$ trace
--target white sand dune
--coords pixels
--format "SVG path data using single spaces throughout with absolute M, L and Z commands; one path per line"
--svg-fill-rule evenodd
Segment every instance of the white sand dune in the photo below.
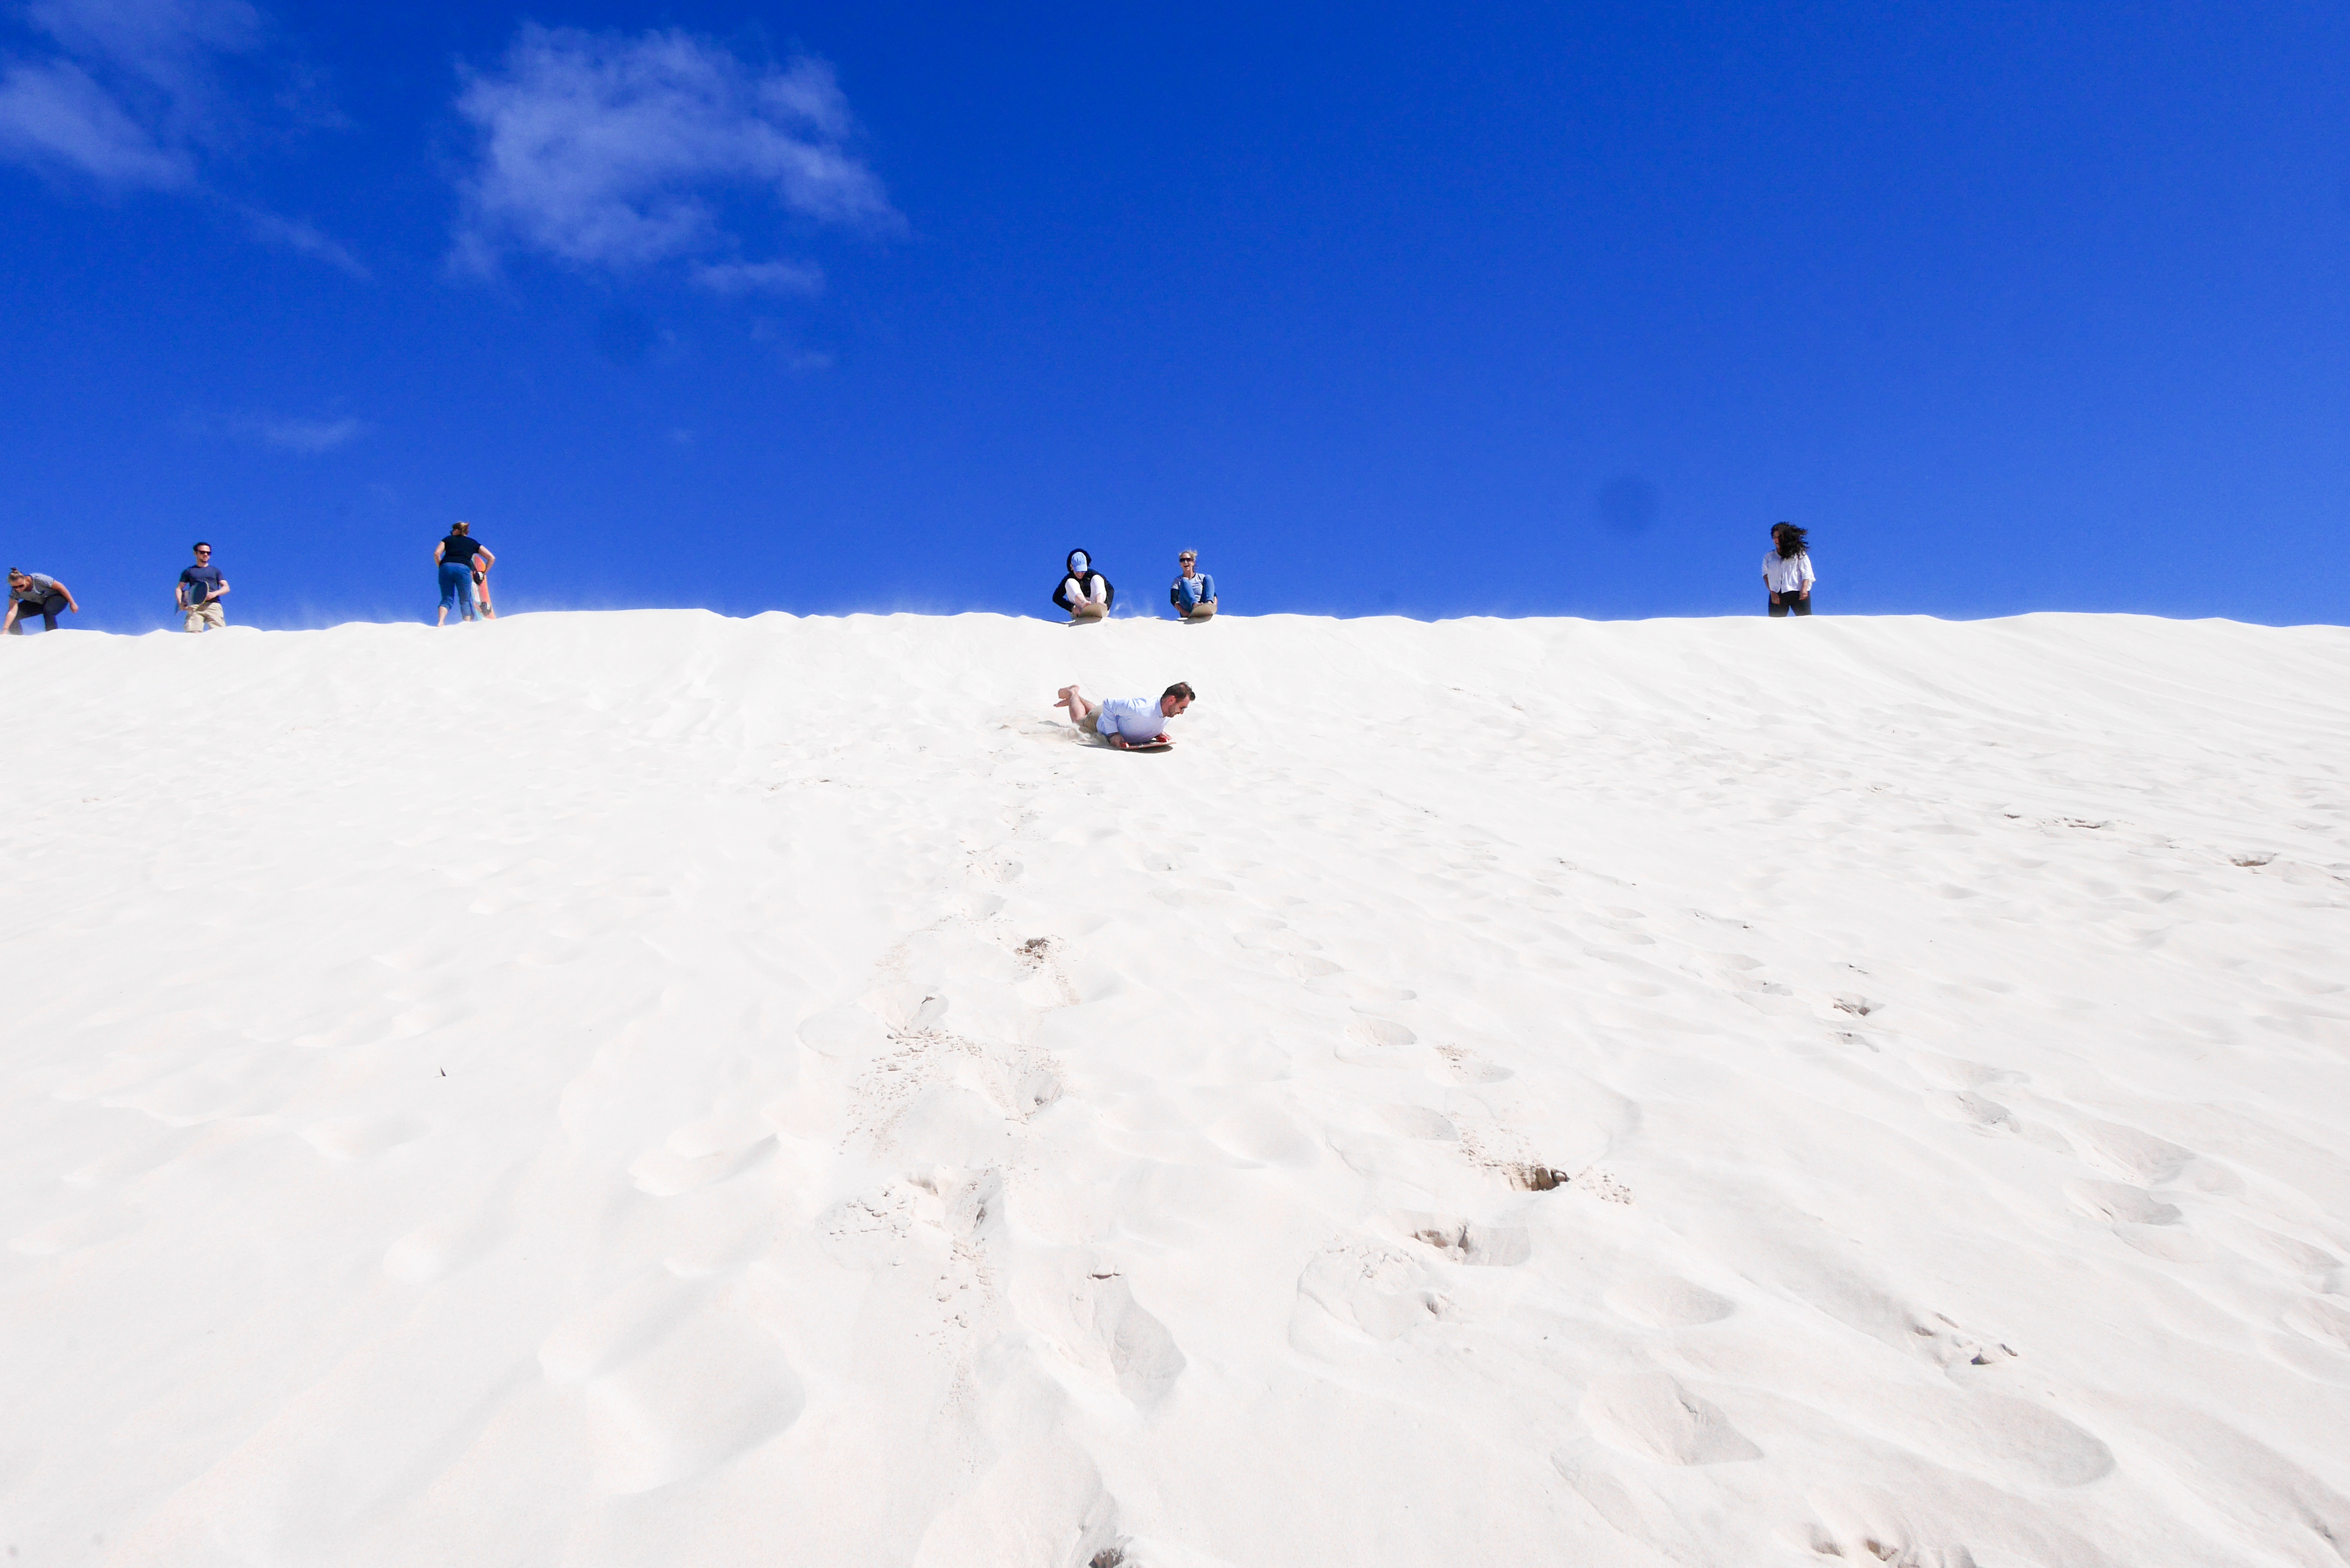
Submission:
M 0 1096 L 0 1544 L 31 1564 L 758 1564 L 1182 1568 L 1469 1564 L 2338 1565 L 2350 1559 L 2350 632 L 2094 617 L 1637 623 L 1252 619 L 1068 628 L 983 616 L 804 620 L 647 612 L 514 618 L 483 628 L 36 638 L 0 649 L 16 741 L 5 819 L 7 1023 Z M 1101 695 L 1199 687 L 1170 754 L 1128 757 L 1079 745 L 1048 705 L 1073 676 Z

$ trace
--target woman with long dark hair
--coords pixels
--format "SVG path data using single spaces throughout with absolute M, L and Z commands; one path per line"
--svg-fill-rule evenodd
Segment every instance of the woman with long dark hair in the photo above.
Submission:
M 1807 550 L 1806 529 L 1782 521 L 1772 527 L 1773 548 L 1763 559 L 1762 573 L 1769 597 L 1768 612 L 1772 618 L 1812 615 L 1811 592 L 1816 576 Z

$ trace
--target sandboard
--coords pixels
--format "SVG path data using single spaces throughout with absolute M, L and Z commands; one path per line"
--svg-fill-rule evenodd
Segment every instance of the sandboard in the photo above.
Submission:
M 1116 746 L 1104 739 L 1098 742 L 1099 748 L 1118 751 L 1157 753 L 1171 750 L 1172 741 Z

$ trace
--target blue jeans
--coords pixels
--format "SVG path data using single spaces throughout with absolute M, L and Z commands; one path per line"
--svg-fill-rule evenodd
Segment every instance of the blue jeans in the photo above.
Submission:
M 444 560 L 438 565 L 438 579 L 441 607 L 444 610 L 453 607 L 460 607 L 465 619 L 476 618 L 470 564 Z

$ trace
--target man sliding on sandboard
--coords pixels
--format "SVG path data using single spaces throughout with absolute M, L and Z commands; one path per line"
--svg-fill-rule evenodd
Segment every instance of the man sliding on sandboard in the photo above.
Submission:
M 1143 698 L 1111 699 L 1099 704 L 1086 696 L 1076 682 L 1060 690 L 1055 706 L 1067 709 L 1074 723 L 1083 732 L 1100 736 L 1113 748 L 1141 751 L 1165 751 L 1173 743 L 1165 732 L 1165 720 L 1182 714 L 1195 698 L 1189 683 L 1176 682 L 1156 701 Z

